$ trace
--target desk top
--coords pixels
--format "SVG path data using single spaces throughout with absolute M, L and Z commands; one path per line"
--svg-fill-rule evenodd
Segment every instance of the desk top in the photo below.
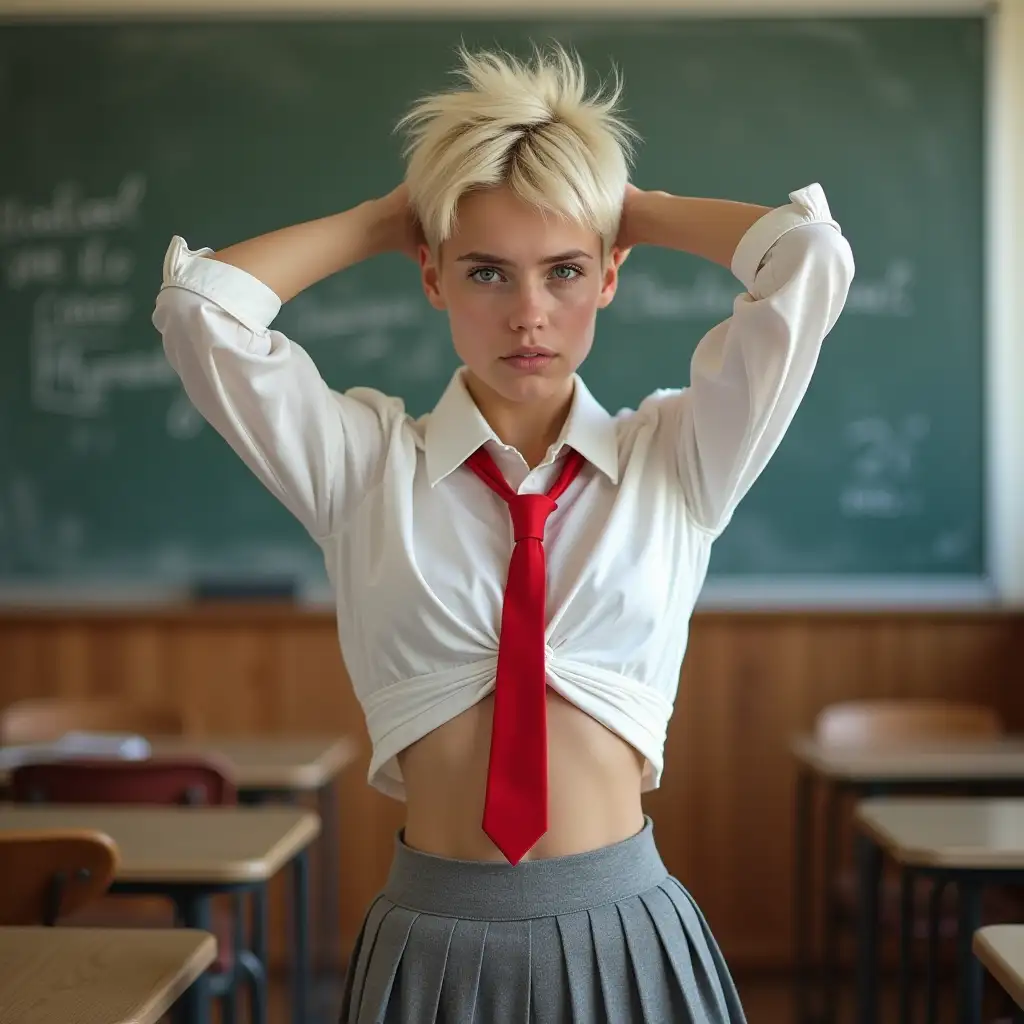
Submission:
M 188 986 L 214 961 L 217 940 L 206 932 L 176 928 L 158 929 L 0 927 L 0 1024 L 156 1024 Z
M 227 884 L 266 881 L 316 838 L 321 827 L 318 815 L 293 807 L 154 807 L 74 805 L 3 805 L 0 809 L 0 830 L 64 827 L 93 827 L 109 835 L 119 847 L 121 859 L 116 878 L 117 882 Z
M 276 789 L 297 792 L 308 792 L 318 790 L 357 758 L 358 749 L 355 740 L 350 737 L 303 737 L 266 735 L 230 737 L 204 736 L 168 736 L 148 737 L 154 756 L 190 754 L 199 755 L 220 755 L 232 763 L 234 781 L 240 789 Z M 8 784 L 10 772 L 5 768 L 0 768 L 0 789 Z
M 241 737 L 154 737 L 150 740 L 154 756 L 189 753 L 195 754 L 218 753 L 233 764 L 235 784 L 242 789 L 264 788 L 297 791 L 313 791 L 319 789 L 357 757 L 357 745 L 351 737 L 297 737 L 267 735 L 263 736 Z
M 988 740 L 946 740 L 928 743 L 920 741 L 883 748 L 821 744 L 809 736 L 800 736 L 791 741 L 790 750 L 800 763 L 822 777 L 838 781 L 867 782 L 928 780 L 953 782 L 977 779 L 1024 780 L 1024 736 L 1011 736 Z
M 913 798 L 880 797 L 860 801 L 854 813 L 855 822 L 897 862 L 909 866 L 959 868 L 999 868 L 1024 869 L 1024 799 L 997 799 L 933 797 Z
M 976 931 L 973 937 L 973 952 L 1019 1007 L 1024 1008 L 1024 924 L 990 925 Z

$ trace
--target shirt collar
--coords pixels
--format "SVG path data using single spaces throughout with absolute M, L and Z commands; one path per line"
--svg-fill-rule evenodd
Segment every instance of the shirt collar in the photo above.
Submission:
M 459 368 L 429 417 L 425 432 L 426 465 L 430 487 L 434 486 L 463 464 L 472 453 L 489 441 L 501 443 L 478 409 L 463 380 L 464 368 Z M 564 444 L 576 450 L 614 483 L 618 482 L 618 456 L 617 433 L 614 419 L 592 395 L 578 375 L 574 375 L 574 390 L 571 408 L 560 436 L 554 447 L 556 455 Z

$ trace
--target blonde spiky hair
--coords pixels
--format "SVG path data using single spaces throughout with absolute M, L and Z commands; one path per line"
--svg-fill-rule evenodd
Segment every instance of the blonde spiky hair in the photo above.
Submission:
M 535 48 L 529 64 L 503 52 L 470 53 L 460 47 L 461 67 L 454 72 L 465 82 L 465 87 L 420 98 L 396 126 L 408 131 L 406 180 L 412 204 L 432 248 L 449 238 L 454 230 L 458 200 L 469 190 L 505 185 L 530 204 L 592 227 L 602 238 L 607 249 L 617 233 L 635 133 L 616 113 L 623 85 L 617 73 L 611 93 L 600 90 L 588 97 L 582 61 L 556 45 L 546 54 Z

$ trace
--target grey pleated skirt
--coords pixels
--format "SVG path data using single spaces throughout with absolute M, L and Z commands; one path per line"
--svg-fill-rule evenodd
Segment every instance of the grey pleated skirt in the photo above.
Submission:
M 668 873 L 655 846 L 652 821 L 647 817 L 643 830 L 625 841 L 591 852 L 512 865 L 453 860 L 418 852 L 405 845 L 399 832 L 387 885 L 368 910 L 350 960 L 341 1013 L 341 1024 L 636 1024 L 742 1024 L 745 1020 L 737 991 L 705 919 L 684 887 Z

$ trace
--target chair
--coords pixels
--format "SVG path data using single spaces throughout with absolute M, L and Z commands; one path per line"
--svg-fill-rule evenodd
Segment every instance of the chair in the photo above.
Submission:
M 813 729 L 815 740 L 825 745 L 881 749 L 899 744 L 948 740 L 995 739 L 1004 732 L 1000 717 L 994 709 L 981 705 L 937 699 L 882 699 L 839 702 L 824 708 L 816 718 Z M 825 880 L 828 902 L 833 909 L 836 926 L 832 931 L 833 945 L 825 949 L 826 988 L 831 986 L 838 957 L 837 948 L 839 925 L 852 923 L 857 907 L 857 880 L 855 868 L 849 867 L 840 870 L 834 878 Z M 928 937 L 929 913 L 937 914 L 938 931 L 941 938 L 956 935 L 957 925 L 955 892 L 948 886 L 937 894 L 941 901 L 932 907 L 933 886 L 923 884 L 916 887 L 912 933 L 919 938 Z M 887 872 L 883 878 L 879 909 L 879 925 L 883 933 L 895 935 L 899 927 L 900 886 L 898 878 Z M 827 996 L 826 1020 L 835 1020 L 834 993 Z M 827 814 L 838 825 L 839 804 L 834 801 Z
M 16 803 L 87 803 L 91 804 L 224 806 L 237 804 L 237 790 L 232 780 L 230 764 L 222 758 L 210 757 L 164 757 L 141 761 L 89 758 L 20 765 L 11 774 L 10 789 Z M 229 907 L 214 906 L 213 931 L 217 938 L 217 957 L 210 969 L 217 993 L 224 1001 L 225 1019 L 237 1020 L 237 975 L 241 970 L 249 981 L 254 1021 L 266 1020 L 267 992 L 264 966 L 249 952 L 241 949 L 242 903 L 236 898 Z M 76 924 L 125 924 L 125 911 L 107 906 L 113 913 L 90 913 L 91 920 L 75 920 Z M 174 920 L 167 918 L 147 921 L 151 926 L 173 926 Z
M 104 804 L 225 806 L 237 804 L 237 790 L 231 778 L 231 764 L 218 758 L 206 757 L 164 757 L 142 761 L 90 758 L 26 764 L 16 767 L 11 774 L 10 784 L 13 801 L 23 803 L 81 803 Z
M 147 736 L 185 734 L 185 723 L 181 712 L 169 705 L 153 702 L 137 703 L 127 699 L 108 697 L 84 698 L 47 697 L 22 700 L 8 705 L 0 714 L 0 744 L 7 746 L 52 742 L 73 731 L 129 733 Z
M 112 883 L 119 860 L 118 850 L 113 840 L 102 832 L 91 829 L 34 829 L 0 832 L 0 877 L 6 884 L 0 886 L 0 926 L 54 925 L 58 920 L 100 899 Z

